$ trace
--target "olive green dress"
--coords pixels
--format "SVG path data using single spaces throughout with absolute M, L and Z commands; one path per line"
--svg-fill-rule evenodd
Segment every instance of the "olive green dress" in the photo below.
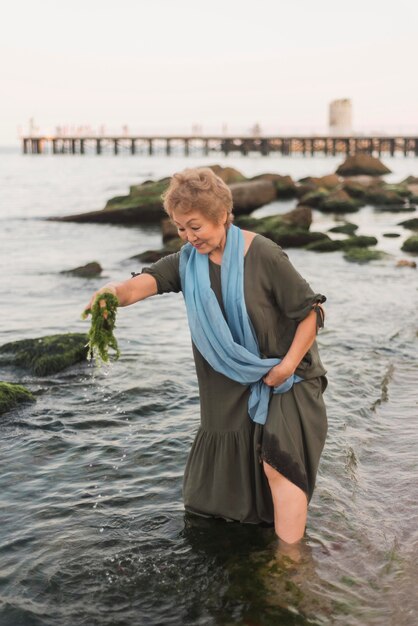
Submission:
M 253 423 L 248 414 L 249 388 L 215 371 L 193 345 L 193 350 L 199 387 L 201 423 L 190 451 L 184 474 L 183 495 L 186 510 L 201 515 L 220 517 L 247 523 L 273 522 L 273 507 L 270 489 L 261 464 L 264 460 L 305 492 L 309 501 L 314 489 L 317 470 L 327 431 L 327 417 L 322 395 L 327 382 L 315 341 L 295 372 L 305 379 L 286 393 L 272 395 L 265 426 Z M 316 303 L 325 301 L 325 297 L 315 293 L 290 263 L 286 254 L 278 245 L 261 235 L 256 235 L 244 257 L 244 292 L 247 310 L 257 336 L 261 353 L 265 357 L 284 357 L 292 342 L 298 323 L 306 317 Z M 174 253 L 141 270 L 156 278 L 159 293 L 180 292 L 179 253 Z M 209 261 L 211 285 L 223 310 L 221 290 L 221 266 Z

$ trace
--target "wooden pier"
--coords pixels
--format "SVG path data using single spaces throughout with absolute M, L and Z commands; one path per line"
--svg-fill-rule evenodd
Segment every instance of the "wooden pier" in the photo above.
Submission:
M 345 137 L 329 136 L 265 136 L 261 137 L 239 136 L 81 136 L 28 136 L 22 138 L 23 154 L 69 154 L 73 155 L 96 154 L 133 154 L 152 155 L 157 154 L 174 155 L 187 155 L 208 154 L 212 152 L 227 154 L 238 152 L 244 156 L 254 152 L 267 156 L 271 154 L 292 155 L 297 154 L 314 156 L 318 154 L 325 155 L 352 155 L 360 151 L 377 156 L 388 155 L 418 156 L 418 136 L 349 136 Z

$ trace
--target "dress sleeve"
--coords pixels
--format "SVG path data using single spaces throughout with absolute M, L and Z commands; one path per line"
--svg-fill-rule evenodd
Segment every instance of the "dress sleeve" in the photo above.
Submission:
M 324 311 L 319 305 L 326 301 L 326 297 L 319 293 L 314 292 L 307 281 L 301 276 L 291 263 L 287 255 L 280 246 L 273 244 L 269 255 L 268 270 L 272 287 L 274 298 L 281 311 L 289 318 L 295 321 L 301 321 L 307 317 L 311 310 L 315 310 L 317 317 L 317 330 L 324 327 Z
M 157 282 L 158 294 L 173 292 L 177 293 L 181 291 L 181 285 L 179 269 L 180 251 L 162 258 L 148 267 L 142 268 L 140 274 L 149 274 L 153 276 Z M 132 273 L 133 276 L 139 274 Z

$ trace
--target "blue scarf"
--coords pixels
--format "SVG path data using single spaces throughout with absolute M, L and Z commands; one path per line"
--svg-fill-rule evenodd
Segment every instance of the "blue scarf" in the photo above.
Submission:
M 221 276 L 222 296 L 226 317 L 226 321 L 210 283 L 208 255 L 200 253 L 189 243 L 182 247 L 180 257 L 180 276 L 192 339 L 201 354 L 214 370 L 239 383 L 250 386 L 250 393 L 248 411 L 252 421 L 265 425 L 272 388 L 264 383 L 262 379 L 269 370 L 281 362 L 278 358 L 261 359 L 257 339 L 246 309 L 244 294 L 244 238 L 241 230 L 234 225 L 230 225 L 221 264 Z M 283 393 L 291 389 L 293 384 L 302 380 L 298 375 L 292 375 L 279 386 L 273 388 L 273 393 Z

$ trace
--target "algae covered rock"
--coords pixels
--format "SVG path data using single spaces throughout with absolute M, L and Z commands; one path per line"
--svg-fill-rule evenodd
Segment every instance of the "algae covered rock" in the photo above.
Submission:
M 331 192 L 319 202 L 318 207 L 317 207 L 320 211 L 325 212 L 341 213 L 354 212 L 358 211 L 362 204 L 361 200 L 353 198 L 345 191 L 342 189 Z
M 103 270 L 98 262 L 90 262 L 85 265 L 74 268 L 70 270 L 63 270 L 60 274 L 67 274 L 87 278 L 95 277 L 101 274 Z
M 59 334 L 30 339 L 14 341 L 0 346 L 0 364 L 22 367 L 31 371 L 34 375 L 43 376 L 54 374 L 59 372 L 76 363 L 86 360 L 87 356 L 87 335 L 82 333 L 69 333 L 67 334 Z
M 371 250 L 367 248 L 353 247 L 347 250 L 344 254 L 344 259 L 350 262 L 362 263 L 366 263 L 375 260 L 379 260 L 384 257 L 384 253 L 376 250 Z
M 370 246 L 376 245 L 378 243 L 377 239 L 373 236 L 366 236 L 362 235 L 358 236 L 354 235 L 347 238 L 347 239 L 343 240 L 343 245 L 345 249 L 354 247 L 357 248 L 366 248 Z
M 398 225 L 402 226 L 410 230 L 418 230 L 418 218 L 410 218 L 412 219 L 405 220 L 399 223 Z
M 311 191 L 310 191 L 301 197 L 300 204 L 308 206 L 315 208 L 319 208 L 320 206 L 329 195 L 330 191 L 322 187 L 320 187 Z
M 31 402 L 35 402 L 36 400 L 32 393 L 22 385 L 14 383 L 0 382 L 0 415 L 14 408 L 23 403 Z
M 358 228 L 356 224 L 348 222 L 344 223 L 330 228 L 328 232 L 344 234 L 349 235 L 353 235 Z
M 380 176 L 391 172 L 391 170 L 384 165 L 380 160 L 368 154 L 362 153 L 358 153 L 354 155 L 347 157 L 343 164 L 341 164 L 337 169 L 335 173 L 344 176 L 367 175 L 376 176 Z
M 307 250 L 319 252 L 331 252 L 341 250 L 344 248 L 343 241 L 341 240 L 333 240 L 329 238 L 325 239 L 326 238 L 313 242 L 306 246 Z
M 418 235 L 414 235 L 405 240 L 405 241 L 401 247 L 401 250 L 412 253 L 418 253 Z

